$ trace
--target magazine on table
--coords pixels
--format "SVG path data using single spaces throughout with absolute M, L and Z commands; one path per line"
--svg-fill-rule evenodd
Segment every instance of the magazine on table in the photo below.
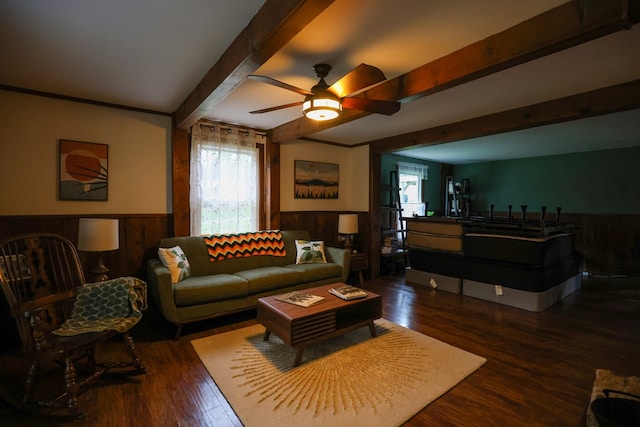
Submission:
M 328 291 L 332 294 L 336 296 L 345 300 L 350 300 L 362 298 L 366 297 L 368 294 L 361 289 L 353 286 L 346 285 L 340 287 L 332 288 Z
M 312 305 L 320 302 L 326 298 L 318 296 L 303 292 L 294 291 L 280 296 L 275 297 L 276 300 L 289 303 L 303 307 L 308 307 Z

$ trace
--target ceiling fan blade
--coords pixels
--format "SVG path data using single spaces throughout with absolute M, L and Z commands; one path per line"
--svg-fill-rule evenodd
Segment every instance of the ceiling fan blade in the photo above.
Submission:
M 256 75 L 249 75 L 248 78 L 278 87 L 292 91 L 302 95 L 314 95 L 310 91 L 293 86 L 266 76 Z
M 391 115 L 400 110 L 400 103 L 395 101 L 377 100 L 362 98 L 345 97 L 342 101 L 343 108 L 354 109 L 370 112 L 388 115 Z
M 329 90 L 341 98 L 382 81 L 386 80 L 386 78 L 381 70 L 375 67 L 362 63 L 341 78 L 330 87 Z
M 282 105 L 267 108 L 258 110 L 251 111 L 250 114 L 258 114 L 265 113 L 278 110 L 302 105 L 304 101 L 299 101 L 301 102 L 298 102 Z

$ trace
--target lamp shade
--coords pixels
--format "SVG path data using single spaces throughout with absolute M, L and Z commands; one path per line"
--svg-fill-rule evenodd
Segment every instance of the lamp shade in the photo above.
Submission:
M 119 249 L 119 234 L 118 219 L 82 218 L 79 220 L 78 243 L 78 251 L 99 252 Z
M 357 214 L 339 214 L 338 233 L 341 234 L 354 234 L 358 233 L 358 218 Z
M 341 100 L 330 97 L 318 97 L 310 96 L 303 102 L 303 113 L 306 117 L 316 121 L 324 121 L 333 119 L 339 116 L 342 109 Z

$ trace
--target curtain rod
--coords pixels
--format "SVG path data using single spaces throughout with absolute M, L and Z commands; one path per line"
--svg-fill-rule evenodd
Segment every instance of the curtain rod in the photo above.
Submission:
M 201 121 L 197 124 L 201 127 L 209 127 L 215 129 L 217 125 L 220 130 L 225 130 L 230 134 L 235 128 L 239 133 L 243 133 L 248 136 L 250 132 L 254 132 L 256 136 L 266 137 L 266 132 L 256 130 L 252 128 L 249 128 L 224 124 L 215 122 Z

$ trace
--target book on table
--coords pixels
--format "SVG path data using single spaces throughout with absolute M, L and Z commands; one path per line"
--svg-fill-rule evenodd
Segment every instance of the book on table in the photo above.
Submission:
M 330 289 L 329 292 L 334 295 L 345 300 L 350 300 L 362 298 L 366 297 L 368 294 L 361 289 L 356 287 L 346 285 L 348 286 L 342 286 Z
M 295 291 L 275 297 L 276 300 L 293 304 L 303 307 L 308 307 L 312 305 L 320 302 L 325 299 L 324 297 L 310 294 L 303 292 Z

